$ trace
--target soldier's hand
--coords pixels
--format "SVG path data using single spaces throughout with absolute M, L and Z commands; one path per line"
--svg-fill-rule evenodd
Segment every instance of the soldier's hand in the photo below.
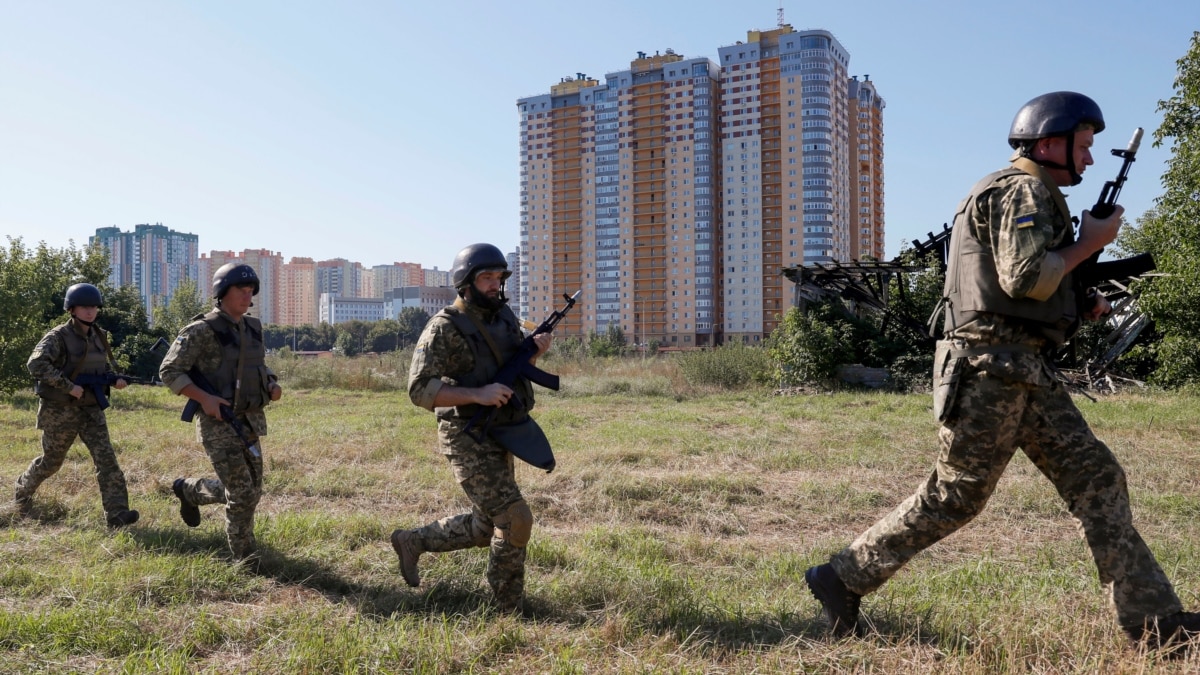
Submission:
M 272 402 L 277 401 L 281 398 L 282 394 L 282 390 L 281 386 L 276 383 L 272 383 L 269 390 L 270 399 Z
M 207 394 L 200 402 L 205 414 L 216 419 L 221 419 L 221 406 L 232 407 L 231 403 L 223 398 Z
M 477 403 L 481 405 L 497 407 L 506 404 L 511 397 L 513 393 L 511 389 L 503 384 L 496 383 L 492 383 L 478 389 Z
M 118 378 L 114 384 L 113 383 L 113 388 L 120 390 L 124 388 L 128 385 L 127 381 L 122 378 Z
M 83 396 L 84 392 L 83 388 L 79 385 L 73 385 L 69 393 L 74 399 L 79 399 Z
M 550 349 L 553 338 L 552 333 L 540 333 L 533 336 L 534 343 L 536 344 L 538 350 L 536 356 L 540 356 Z
M 1100 250 L 1116 239 L 1121 223 L 1121 219 L 1124 209 L 1120 204 L 1114 206 L 1114 212 L 1107 218 L 1101 220 L 1093 217 L 1089 211 L 1085 210 L 1082 215 L 1079 231 L 1079 242 L 1086 242 L 1089 247 L 1096 251 Z

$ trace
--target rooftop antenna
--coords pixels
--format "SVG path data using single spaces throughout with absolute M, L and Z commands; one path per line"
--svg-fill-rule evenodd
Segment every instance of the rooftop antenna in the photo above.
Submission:
M 780 4 L 777 13 L 777 17 L 778 27 L 782 28 L 785 24 L 784 13 L 783 0 L 780 0 Z

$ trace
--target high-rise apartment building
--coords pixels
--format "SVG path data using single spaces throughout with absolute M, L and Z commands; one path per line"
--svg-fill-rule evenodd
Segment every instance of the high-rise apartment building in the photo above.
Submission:
M 855 75 L 849 83 L 850 114 L 851 176 L 853 215 L 850 258 L 858 260 L 870 257 L 880 260 L 885 259 L 883 138 L 882 114 L 886 104 L 878 94 L 867 74 L 861 82 Z
M 291 326 L 318 324 L 317 293 L 316 289 L 317 267 L 314 259 L 302 257 L 293 257 L 289 262 L 282 265 L 280 271 L 279 309 L 277 323 Z
M 558 330 L 570 335 L 619 325 L 632 341 L 679 347 L 710 345 L 731 339 L 757 344 L 776 327 L 789 303 L 782 267 L 868 255 L 883 256 L 882 100 L 865 79 L 851 90 L 848 52 L 831 33 L 822 30 L 796 31 L 785 23 L 770 31 L 748 31 L 746 41 L 718 48 L 718 62 L 675 54 L 639 54 L 628 69 L 605 75 L 604 83 L 580 73 L 553 86 L 549 94 L 520 99 L 520 296 L 524 310 L 540 316 L 550 312 L 563 292 L 585 290 L 579 308 Z M 870 208 L 870 225 L 863 226 L 862 206 Z
M 357 298 L 360 284 L 359 278 L 362 270 L 361 264 L 340 258 L 330 260 L 318 261 L 317 266 L 317 291 L 318 297 L 322 294 L 347 298 Z
M 114 286 L 133 286 L 137 288 L 149 318 L 153 319 L 153 309 L 168 302 L 181 281 L 185 279 L 201 279 L 197 265 L 198 235 L 174 231 L 160 224 L 137 224 L 132 232 L 121 232 L 118 227 L 98 228 L 89 241 L 90 245 L 100 244 L 108 250 L 111 264 L 108 281 Z M 199 285 L 203 289 L 206 284 L 202 280 Z
M 718 141 L 719 66 L 706 58 L 687 58 L 670 50 L 660 54 L 639 53 L 628 69 L 607 74 L 603 84 L 582 74 L 553 86 L 549 94 L 518 100 L 521 123 L 521 299 L 524 312 L 545 317 L 561 303 L 561 295 L 583 289 L 580 304 L 557 328 L 566 336 L 618 327 L 633 341 L 683 347 L 709 345 L 719 341 L 718 277 L 714 249 L 720 234 L 720 211 L 715 207 L 720 167 Z
M 746 41 L 718 49 L 722 70 L 722 122 L 724 238 L 722 243 L 725 337 L 757 344 L 776 327 L 789 303 L 781 268 L 810 262 L 850 258 L 850 171 L 848 77 L 849 54 L 828 31 L 816 30 L 797 32 L 785 25 L 770 31 L 748 31 Z
M 222 266 L 229 263 L 249 265 L 254 269 L 259 280 L 259 292 L 254 299 L 254 305 L 247 313 L 257 318 L 264 324 L 278 324 L 283 260 L 281 254 L 265 249 L 247 249 L 240 253 L 229 251 L 212 251 L 207 255 L 201 254 L 198 263 L 199 272 L 204 280 L 200 285 L 202 296 L 207 297 L 211 289 L 212 274 Z

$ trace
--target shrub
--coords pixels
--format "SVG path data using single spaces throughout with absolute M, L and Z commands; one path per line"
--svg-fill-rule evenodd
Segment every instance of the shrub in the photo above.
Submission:
M 679 368 L 687 382 L 693 386 L 712 386 L 729 389 L 741 388 L 757 383 L 765 383 L 770 381 L 772 370 L 771 356 L 765 349 L 746 346 L 736 342 L 715 349 L 684 352 L 677 355 Z

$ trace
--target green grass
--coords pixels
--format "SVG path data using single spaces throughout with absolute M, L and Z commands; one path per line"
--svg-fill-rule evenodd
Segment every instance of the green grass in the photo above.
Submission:
M 863 605 L 872 630 L 862 639 L 832 640 L 802 580 L 804 569 L 825 559 L 911 493 L 931 468 L 937 441 L 927 396 L 845 392 L 781 397 L 752 387 L 729 392 L 694 386 L 664 357 L 599 362 L 548 361 L 544 366 L 564 376 L 563 392 L 539 392 L 538 418 L 554 443 L 559 467 L 550 475 L 521 464 L 518 477 L 537 520 L 529 550 L 526 613 L 521 618 L 495 614 L 489 603 L 483 549 L 422 556 L 422 587 L 410 590 L 400 579 L 387 534 L 469 508 L 437 447 L 434 417 L 410 404 L 402 386 L 381 387 L 382 376 L 363 377 L 359 389 L 296 389 L 285 379 L 285 398 L 269 411 L 270 434 L 263 441 L 267 480 L 256 529 L 265 558 L 262 574 L 251 575 L 229 566 L 220 509 L 204 506 L 202 526 L 191 530 L 180 523 L 170 485 L 175 476 L 212 473 L 192 428 L 177 421 L 182 401 L 160 387 L 115 391 L 108 420 L 141 522 L 120 533 L 105 530 L 89 457 L 80 444 L 38 494 L 32 519 L 0 518 L 0 672 L 402 672 L 605 673 L 922 672 L 1195 672 L 1200 657 L 1169 661 L 1129 649 L 1115 626 L 1086 549 L 1052 487 L 1022 455 L 1015 457 L 988 508 L 971 525 L 922 554 Z M 1127 470 L 1137 523 L 1190 610 L 1200 608 L 1200 502 L 1197 398 L 1147 392 L 1078 403 Z M 32 397 L 19 395 L 0 404 L 0 475 L 9 486 L 40 449 Z M 331 370 L 305 374 L 299 366 L 287 372 L 296 382 L 317 380 Z M 379 363 L 336 366 L 359 373 Z

